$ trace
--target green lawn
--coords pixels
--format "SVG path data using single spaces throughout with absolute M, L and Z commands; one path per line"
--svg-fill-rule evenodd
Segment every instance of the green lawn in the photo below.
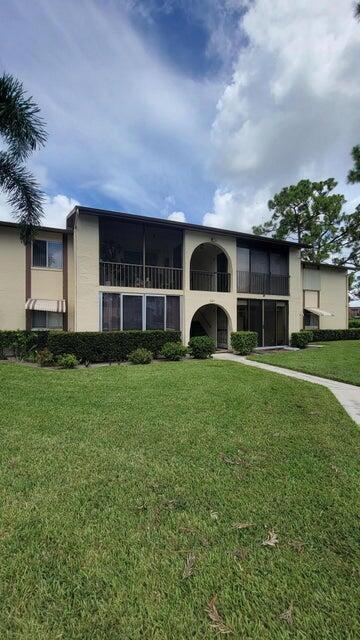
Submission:
M 1 640 L 202 640 L 218 636 L 206 609 L 213 595 L 222 623 L 234 631 L 229 637 L 254 640 L 311 639 L 345 640 L 360 637 L 358 520 L 359 516 L 359 431 L 327 389 L 236 364 L 218 361 L 191 361 L 182 363 L 157 363 L 147 366 L 114 366 L 73 371 L 49 371 L 11 364 L 0 364 L 1 405 L 0 524 L 0 636 Z M 273 529 L 279 541 L 275 548 L 261 545 Z M 280 616 L 292 606 L 292 626 Z M 237 530 L 235 523 L 248 523 L 254 526 Z M 183 577 L 187 557 L 189 577 Z
M 250 356 L 250 359 L 303 372 L 349 383 L 356 385 L 360 385 L 360 340 L 354 340 L 350 341 L 338 341 L 319 343 L 319 348 L 309 347 L 303 350 L 269 354 Z

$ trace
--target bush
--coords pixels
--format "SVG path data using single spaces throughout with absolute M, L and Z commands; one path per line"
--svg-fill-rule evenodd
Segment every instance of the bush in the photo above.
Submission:
M 301 349 L 306 348 L 306 347 L 313 339 L 313 331 L 307 330 L 301 330 L 303 331 L 292 333 L 291 336 L 291 346 L 294 347 Z
M 360 330 L 360 318 L 354 318 L 349 320 L 349 328 L 359 328 Z
M 187 348 L 180 342 L 167 342 L 162 348 L 160 354 L 167 360 L 178 361 L 185 356 L 187 352 Z
M 189 344 L 189 352 L 192 357 L 198 359 L 205 359 L 211 356 L 215 351 L 215 340 L 208 336 L 195 336 L 190 339 Z
M 55 362 L 54 355 L 46 346 L 45 348 L 37 352 L 37 363 L 42 367 L 53 366 Z
M 50 332 L 48 338 L 48 348 L 57 356 L 66 353 L 73 353 L 79 362 L 85 363 L 108 362 L 116 362 L 125 361 L 131 352 L 138 348 L 144 348 L 148 350 L 157 358 L 164 344 L 168 342 L 178 342 L 181 338 L 181 333 L 177 331 L 152 330 L 140 331 L 133 331 L 95 332 Z
M 19 359 L 24 359 L 27 355 L 36 350 L 43 349 L 47 344 L 47 340 L 48 332 L 46 331 L 41 332 L 21 330 L 4 330 L 0 332 L 0 357 L 3 358 L 7 355 L 13 356 Z
M 360 328 L 352 328 L 348 329 L 329 329 L 313 330 L 313 338 L 315 342 L 327 341 L 344 340 L 353 340 L 360 339 Z
M 136 365 L 139 364 L 147 364 L 151 363 L 153 355 L 150 351 L 144 348 L 138 348 L 129 354 L 128 359 L 131 363 Z
M 72 354 L 64 354 L 57 357 L 57 365 L 61 368 L 67 369 L 71 369 L 75 368 L 78 364 L 78 362 L 76 356 Z
M 258 336 L 256 332 L 250 331 L 239 331 L 231 333 L 231 345 L 235 353 L 242 355 L 247 355 L 251 353 L 257 346 L 258 342 Z

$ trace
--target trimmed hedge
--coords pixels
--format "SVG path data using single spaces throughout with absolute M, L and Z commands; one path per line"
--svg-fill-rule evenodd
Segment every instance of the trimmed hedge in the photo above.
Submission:
M 189 341 L 188 350 L 191 356 L 196 359 L 206 359 L 211 356 L 215 351 L 215 340 L 207 335 L 202 336 L 193 336 Z
M 360 318 L 353 318 L 349 320 L 349 328 L 359 328 L 360 330 Z
M 250 331 L 239 331 L 231 333 L 231 345 L 235 353 L 242 355 L 247 355 L 251 353 L 258 345 L 258 336 L 256 332 Z
M 301 349 L 304 349 L 309 343 L 313 341 L 313 331 L 309 330 L 303 330 L 299 332 L 295 332 L 291 334 L 291 346 L 294 347 Z
M 313 340 L 316 342 L 326 341 L 345 340 L 353 340 L 360 339 L 360 328 L 352 328 L 348 329 L 327 329 L 313 330 Z
M 2 330 L 0 333 L 0 357 L 5 357 L 6 352 L 9 354 L 19 358 L 23 358 L 32 350 L 40 350 L 46 347 L 48 338 L 48 331 L 38 331 L 40 332 L 21 330 Z
M 181 336 L 180 331 L 149 330 L 145 331 L 134 330 L 132 331 L 97 332 L 49 332 L 47 345 L 50 351 L 56 356 L 70 353 L 76 356 L 77 360 L 84 363 L 109 362 L 116 362 L 125 361 L 131 352 L 139 348 L 148 349 L 156 358 L 166 342 L 180 342 Z

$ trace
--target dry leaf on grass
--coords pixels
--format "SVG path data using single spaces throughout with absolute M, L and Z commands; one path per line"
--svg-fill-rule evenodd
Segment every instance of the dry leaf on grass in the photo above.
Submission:
M 263 547 L 264 546 L 275 547 L 278 543 L 279 542 L 278 537 L 274 530 L 269 530 L 268 533 L 268 538 L 262 542 Z
M 196 555 L 191 552 L 190 552 L 187 557 L 185 563 L 185 565 L 183 573 L 183 577 L 184 579 L 188 578 L 192 575 L 194 566 L 195 564 L 196 557 L 194 556 Z
M 248 551 L 247 550 L 242 548 L 239 548 L 234 550 L 233 555 L 234 559 L 241 561 L 244 561 L 248 555 Z
M 279 617 L 280 619 L 285 621 L 286 622 L 290 625 L 294 624 L 293 623 L 293 604 L 291 603 L 288 609 L 283 612 Z
M 254 524 L 250 523 L 235 523 L 231 526 L 234 528 L 240 530 L 249 528 L 255 526 Z
M 213 511 L 211 511 L 210 514 L 211 519 L 216 520 L 218 520 L 219 517 L 217 512 Z
M 233 629 L 224 622 L 218 611 L 216 607 L 216 596 L 213 596 L 209 602 L 205 610 L 211 621 L 212 621 L 211 628 L 221 634 L 230 634 L 234 633 Z

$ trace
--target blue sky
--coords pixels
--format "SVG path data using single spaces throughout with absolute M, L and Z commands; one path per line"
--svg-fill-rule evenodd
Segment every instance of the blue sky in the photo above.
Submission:
M 193 0 L 33 0 L 13 0 L 0 6 L 0 69 L 15 74 L 39 103 L 50 135 L 46 147 L 32 157 L 31 166 L 47 194 L 46 223 L 61 226 L 73 203 L 174 218 L 249 231 L 252 225 L 267 217 L 267 199 L 282 187 L 306 176 L 315 179 L 336 177 L 351 206 L 359 201 L 358 188 L 346 185 L 345 177 L 350 164 L 350 146 L 360 142 L 360 25 L 352 18 L 352 1 L 304 0 Z M 3 195 L 0 196 L 0 218 L 11 215 Z

